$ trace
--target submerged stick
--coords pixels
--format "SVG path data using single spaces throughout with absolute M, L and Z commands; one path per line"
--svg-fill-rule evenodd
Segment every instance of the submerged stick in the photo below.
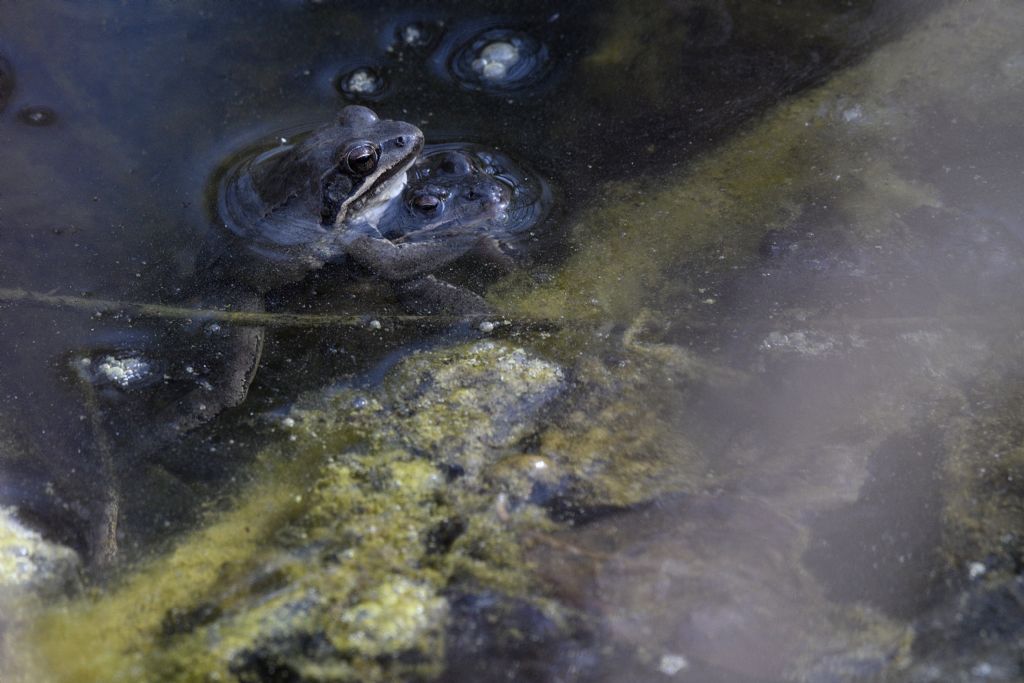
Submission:
M 113 448 L 103 421 L 100 405 L 95 389 L 84 373 L 81 365 L 72 364 L 72 371 L 81 392 L 93 439 L 93 443 L 99 462 L 102 486 L 98 519 L 94 519 L 88 532 L 88 547 L 91 563 L 98 566 L 110 566 L 114 561 L 118 553 L 117 530 L 120 519 L 121 499 L 121 489 L 114 462 Z
M 398 324 L 432 323 L 436 324 L 483 323 L 490 321 L 496 324 L 546 329 L 574 324 L 578 325 L 599 324 L 600 320 L 564 318 L 510 318 L 497 312 L 459 315 L 443 314 L 307 314 L 236 311 L 123 301 L 64 295 L 57 295 L 15 288 L 0 288 L 0 303 L 37 305 L 69 308 L 96 314 L 110 313 L 152 318 L 186 320 L 204 320 L 251 326 L 280 327 L 368 327 L 375 322 Z M 976 315 L 862 317 L 846 316 L 820 319 L 755 321 L 749 329 L 759 331 L 763 329 L 785 331 L 795 328 L 806 331 L 822 329 L 871 332 L 873 327 L 882 332 L 896 332 L 931 327 L 973 327 L 1004 329 L 1024 325 L 1024 320 L 1017 311 L 1006 311 L 1001 314 Z M 727 318 L 711 322 L 687 321 L 686 326 L 708 332 L 736 323 L 734 319 Z
M 280 327 L 312 327 L 351 326 L 366 327 L 374 322 L 399 324 L 428 323 L 452 324 L 459 323 L 478 323 L 497 319 L 503 322 L 533 326 L 549 326 L 557 323 L 546 320 L 509 320 L 500 314 L 435 315 L 395 314 L 386 315 L 364 314 L 301 314 L 222 310 L 113 300 L 64 295 L 56 295 L 20 289 L 0 288 L 0 302 L 70 308 L 93 313 L 120 313 L 142 317 L 187 320 L 204 320 L 253 326 Z

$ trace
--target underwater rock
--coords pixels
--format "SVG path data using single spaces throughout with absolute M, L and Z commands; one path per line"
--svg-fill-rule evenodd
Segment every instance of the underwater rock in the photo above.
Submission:
M 20 592 L 31 591 L 39 593 L 60 593 L 77 584 L 80 561 L 77 554 L 67 547 L 47 541 L 37 532 L 26 527 L 16 518 L 13 510 L 0 507 L 0 597 Z
M 959 415 L 951 416 L 947 439 L 950 451 L 943 464 L 944 503 L 943 516 L 943 555 L 948 568 L 961 579 L 1012 577 L 1024 566 L 1024 425 L 1021 420 L 1024 397 L 1018 378 L 1024 361 L 1016 351 L 1016 340 L 1007 340 L 1003 349 L 1005 362 L 992 364 L 969 384 Z
M 706 496 L 672 496 L 636 511 L 600 520 L 584 528 L 556 534 L 534 548 L 532 558 L 539 564 L 541 573 L 558 586 L 564 599 L 599 616 L 612 641 L 637 649 L 653 670 L 665 659 L 684 653 L 686 660 L 712 671 L 726 672 L 756 680 L 797 679 L 796 663 L 811 652 L 858 652 L 863 665 L 879 670 L 898 653 L 901 628 L 866 610 L 846 616 L 828 607 L 816 581 L 799 566 L 803 532 L 798 524 L 777 513 L 762 501 L 733 495 Z
M 253 483 L 239 494 L 238 504 L 153 561 L 105 598 L 84 600 L 39 618 L 32 636 L 49 668 L 38 676 L 59 681 L 191 680 L 218 676 L 225 680 L 351 681 L 430 680 L 445 668 L 445 638 L 451 623 L 449 592 L 486 592 L 528 602 L 520 529 L 543 528 L 548 522 L 528 509 L 514 515 L 495 502 L 498 495 L 474 474 L 489 460 L 533 430 L 540 412 L 567 384 L 561 368 L 523 349 L 490 340 L 457 347 L 413 354 L 390 371 L 379 387 L 306 396 L 282 423 L 289 437 L 262 453 Z M 88 662 L 69 654 L 99 649 L 119 655 Z M 560 623 L 558 616 L 535 604 L 551 624 Z
M 979 180 L 936 169 L 932 155 L 936 133 L 921 133 L 919 114 L 933 111 L 943 139 L 958 140 L 967 119 L 975 140 L 997 139 L 1012 127 L 1008 81 L 975 79 L 1020 50 L 1013 33 L 1024 24 L 1022 8 L 994 4 L 951 7 L 821 87 L 776 109 L 760 123 L 674 176 L 610 182 L 572 224 L 573 254 L 548 283 L 509 280 L 490 300 L 524 315 L 594 322 L 600 331 L 631 324 L 641 306 L 671 321 L 654 341 L 751 374 L 744 386 L 747 411 L 725 410 L 732 424 L 685 422 L 691 407 L 721 396 L 714 390 L 694 393 L 703 401 L 672 398 L 677 428 L 695 448 L 695 459 L 679 458 L 680 469 L 714 452 L 713 467 L 693 469 L 693 501 L 706 500 L 696 483 L 703 473 L 722 514 L 716 519 L 710 502 L 612 514 L 556 535 L 558 542 L 538 551 L 539 562 L 566 562 L 545 570 L 567 601 L 576 601 L 609 625 L 614 639 L 648 649 L 651 669 L 666 655 L 762 681 L 765 671 L 782 679 L 816 681 L 897 680 L 914 659 L 912 624 L 959 582 L 992 574 L 1004 581 L 1020 568 L 1021 509 L 1020 400 L 1005 378 L 1019 378 L 1021 263 L 1018 220 L 1009 213 L 981 214 L 966 189 Z M 596 355 L 605 347 L 580 333 L 553 340 L 548 352 L 576 358 L 584 347 Z M 978 648 L 1000 654 L 973 675 L 980 677 L 1020 648 L 1013 634 Z M 562 423 L 556 418 L 536 450 L 564 472 L 566 458 L 550 447 Z M 579 425 L 617 424 L 583 402 Z M 955 29 L 965 23 L 983 25 L 987 40 L 972 39 Z M 949 669 L 949 680 L 969 680 L 966 656 Z M 1014 183 L 1001 178 L 991 196 L 1017 197 Z M 565 453 L 594 448 L 583 439 L 568 438 Z M 966 165 L 978 160 L 967 144 L 953 156 Z M 713 451 L 707 431 L 730 435 Z M 901 585 L 921 592 L 913 596 L 893 596 Z M 608 441 L 636 429 L 608 429 Z M 978 98 L 965 107 L 963 92 Z
M 484 341 L 455 350 L 412 355 L 393 372 L 371 415 L 378 420 L 381 438 L 390 439 L 412 453 L 421 453 L 451 469 L 475 477 L 484 465 L 528 433 L 540 411 L 566 387 L 565 373 L 559 366 L 498 342 Z
M 450 593 L 451 617 L 446 643 L 446 668 L 439 681 L 473 681 L 477 683 L 503 683 L 511 680 L 544 683 L 593 680 L 598 672 L 599 663 L 592 631 L 577 618 L 557 619 L 533 602 L 490 591 L 483 590 L 474 593 L 463 591 Z
M 1024 680 L 1024 664 L 1020 657 L 1020 645 L 1024 638 L 1024 577 L 1018 576 L 973 587 L 956 596 L 915 625 L 916 634 L 912 650 L 913 665 L 885 679 L 903 683 L 974 683 L 978 681 L 1007 682 Z
M 80 588 L 81 562 L 76 552 L 65 546 L 45 540 L 39 533 L 26 527 L 16 517 L 13 509 L 0 507 L 0 679 L 7 681 L 12 673 L 13 662 L 23 657 L 24 647 L 16 636 L 33 621 L 44 601 L 75 594 Z

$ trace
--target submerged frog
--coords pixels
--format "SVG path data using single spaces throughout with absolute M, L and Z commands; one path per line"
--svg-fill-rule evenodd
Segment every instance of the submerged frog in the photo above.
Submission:
M 517 189 L 486 165 L 478 153 L 445 147 L 416 160 L 424 144 L 421 132 L 409 123 L 380 119 L 366 107 L 352 106 L 343 109 L 336 122 L 293 144 L 285 144 L 242 161 L 225 174 L 219 186 L 217 213 L 231 233 L 202 255 L 203 288 L 214 293 L 217 302 L 239 310 L 256 311 L 264 309 L 264 296 L 270 291 L 299 280 L 328 263 L 341 262 L 393 284 L 401 303 L 414 312 L 482 313 L 488 310 L 481 296 L 433 277 L 437 270 L 473 251 L 507 266 L 512 260 L 501 248 L 500 238 L 510 233 L 510 206 Z M 174 416 L 166 422 L 175 433 L 191 429 L 244 400 L 258 366 L 265 334 L 263 328 L 238 326 L 226 331 L 222 358 L 197 387 L 170 409 Z

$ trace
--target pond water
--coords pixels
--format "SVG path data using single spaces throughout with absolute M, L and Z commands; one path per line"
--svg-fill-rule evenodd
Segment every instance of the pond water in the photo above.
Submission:
M 695 681 L 1020 680 L 1021 510 L 1020 298 L 1024 291 L 1021 101 L 1024 11 L 1010 2 L 648 0 L 584 2 L 359 2 L 260 0 L 245 3 L 12 1 L 0 7 L 0 518 L 0 552 L 23 558 L 31 579 L 0 579 L 0 674 L 4 680 L 473 681 Z M 226 313 L 235 281 L 213 274 L 207 251 L 242 249 L 217 212 L 219 182 L 244 151 L 293 144 L 353 103 L 421 129 L 430 154 L 469 149 L 542 199 L 506 254 L 464 254 L 432 272 L 488 306 L 485 313 L 437 310 L 367 264 L 338 263 L 257 291 L 267 315 L 246 327 Z M 188 428 L 172 428 L 175 404 L 214 389 L 237 330 L 265 329 L 262 354 L 246 399 Z

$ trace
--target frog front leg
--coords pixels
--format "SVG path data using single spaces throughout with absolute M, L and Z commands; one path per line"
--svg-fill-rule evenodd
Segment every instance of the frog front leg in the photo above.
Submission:
M 218 334 L 217 348 L 207 355 L 206 364 L 210 366 L 209 372 L 199 380 L 198 385 L 164 411 L 160 420 L 166 436 L 171 438 L 189 431 L 208 422 L 226 409 L 239 405 L 246 397 L 259 364 L 265 337 L 265 327 L 259 326 L 224 324 Z M 235 291 L 221 302 L 233 311 L 262 312 L 265 308 L 262 296 L 252 291 Z
M 444 313 L 458 315 L 489 312 L 490 308 L 483 298 L 467 289 L 436 279 L 431 273 L 461 257 L 475 245 L 478 237 L 471 235 L 463 235 L 440 241 L 395 244 L 389 240 L 367 236 L 358 238 L 349 245 L 348 254 L 353 260 L 387 280 L 394 282 L 403 306 L 412 312 L 426 314 Z
M 346 251 L 347 255 L 357 263 L 367 268 L 383 278 L 392 281 L 404 281 L 431 273 L 456 260 L 472 248 L 477 239 L 473 236 L 454 236 L 450 239 L 426 242 L 414 242 L 397 244 L 387 239 L 366 235 L 357 238 L 350 243 Z
M 403 307 L 411 312 L 422 314 L 472 315 L 489 313 L 492 309 L 484 299 L 467 288 L 454 285 L 429 275 L 396 283 L 396 290 Z

